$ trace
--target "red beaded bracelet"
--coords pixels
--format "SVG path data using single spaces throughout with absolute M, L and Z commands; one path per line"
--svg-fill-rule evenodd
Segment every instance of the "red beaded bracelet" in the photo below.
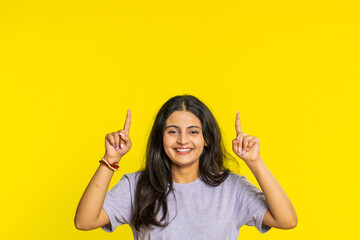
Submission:
M 99 161 L 101 164 L 106 166 L 110 169 L 114 171 L 118 171 L 119 169 L 119 165 L 117 164 L 111 164 L 108 160 L 107 158 L 106 160 L 102 157 L 100 161 Z

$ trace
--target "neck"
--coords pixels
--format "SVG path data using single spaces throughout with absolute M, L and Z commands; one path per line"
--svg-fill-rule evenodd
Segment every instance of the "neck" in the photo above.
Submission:
M 199 166 L 184 167 L 180 167 L 175 165 L 172 165 L 172 174 L 173 182 L 182 184 L 189 183 L 190 183 L 196 180 L 200 177 L 200 173 Z

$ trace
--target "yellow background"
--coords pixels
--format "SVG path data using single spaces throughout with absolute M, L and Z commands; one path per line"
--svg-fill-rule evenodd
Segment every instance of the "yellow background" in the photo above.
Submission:
M 357 150 L 359 142 L 359 54 L 360 10 L 358 1 L 105 1 L 0 1 L 0 40 L 1 162 L 0 239 L 133 239 L 129 225 L 119 226 L 112 235 L 99 229 L 87 232 L 76 230 L 73 221 L 76 208 L 82 194 L 95 171 L 104 152 L 104 138 L 107 133 L 119 130 L 123 125 L 127 108 L 132 109 L 131 133 L 133 148 L 121 162 L 121 170 L 113 177 L 110 187 L 117 183 L 123 174 L 137 171 L 143 160 L 145 144 L 156 112 L 167 99 L 178 94 L 193 94 L 207 104 L 219 122 L 229 150 L 235 134 L 234 123 L 236 111 L 240 111 L 243 131 L 260 139 L 262 157 L 293 203 L 298 216 L 298 226 L 291 230 L 273 229 L 262 235 L 255 228 L 244 226 L 240 231 L 240 239 L 354 239 L 359 223 L 359 156 Z M 241 173 L 257 186 L 256 180 L 240 158 Z

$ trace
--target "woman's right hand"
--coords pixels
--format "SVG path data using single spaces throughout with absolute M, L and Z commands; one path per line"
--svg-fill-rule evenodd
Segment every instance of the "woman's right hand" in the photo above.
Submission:
M 124 129 L 122 129 L 116 132 L 108 133 L 105 138 L 105 145 L 106 151 L 104 155 L 104 158 L 109 160 L 108 161 L 112 164 L 117 164 L 120 160 L 130 149 L 132 145 L 129 135 L 130 126 L 131 122 L 131 113 L 130 109 L 128 109 L 126 119 L 124 126 Z

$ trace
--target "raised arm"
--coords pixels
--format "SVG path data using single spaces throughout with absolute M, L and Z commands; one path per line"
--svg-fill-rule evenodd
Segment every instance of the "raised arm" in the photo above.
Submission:
M 233 152 L 246 163 L 256 178 L 266 198 L 269 208 L 265 214 L 263 220 L 263 224 L 276 228 L 283 229 L 289 229 L 294 228 L 297 224 L 297 216 L 294 207 L 279 183 L 269 170 L 260 156 L 260 146 L 259 139 L 242 132 L 240 121 L 240 113 L 238 112 L 236 116 L 235 126 L 237 138 L 233 140 Z
M 80 230 L 91 230 L 109 224 L 109 219 L 106 213 L 102 208 L 109 185 L 114 172 L 108 166 L 100 165 L 91 180 L 82 196 L 78 205 L 74 220 L 76 228 Z M 117 165 L 122 157 L 129 151 L 132 145 L 129 135 L 131 120 L 130 108 L 127 113 L 126 121 L 123 129 L 118 131 L 107 134 L 105 138 L 105 145 L 106 151 L 103 158 L 107 159 L 112 165 Z

